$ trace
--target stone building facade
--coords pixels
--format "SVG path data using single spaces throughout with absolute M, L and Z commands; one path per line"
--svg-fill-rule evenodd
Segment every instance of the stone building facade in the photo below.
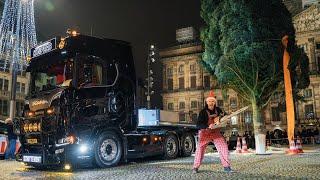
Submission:
M 218 106 L 222 108 L 225 111 L 229 113 L 242 107 L 242 102 L 234 91 L 230 90 L 226 93 L 222 93 L 220 88 L 218 87 L 217 82 L 202 66 L 200 63 L 203 51 L 203 47 L 194 31 L 191 27 L 177 30 L 177 45 L 161 50 L 159 53 L 163 67 L 163 90 L 162 94 L 163 100 L 163 109 L 166 110 L 179 112 L 180 122 L 188 123 L 192 123 L 196 121 L 199 112 L 204 106 L 206 97 L 208 96 L 210 90 L 214 90 L 217 100 Z M 248 111 L 232 119 L 231 123 L 228 125 L 228 129 L 234 131 L 251 129 L 250 123 L 252 118 L 252 113 Z M 180 33 L 185 33 L 186 39 L 181 38 L 182 34 Z M 187 31 L 193 31 L 193 33 Z
M 296 42 L 298 46 L 303 47 L 309 58 L 310 80 L 310 84 L 308 88 L 304 90 L 303 94 L 302 94 L 305 98 L 305 102 L 296 102 L 296 106 L 298 110 L 296 113 L 297 119 L 300 126 L 319 126 L 320 122 L 320 4 L 316 2 L 313 5 L 293 17 L 294 26 L 296 30 Z

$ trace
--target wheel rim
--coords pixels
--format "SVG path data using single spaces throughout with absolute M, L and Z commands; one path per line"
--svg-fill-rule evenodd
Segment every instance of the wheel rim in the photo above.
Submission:
M 177 145 L 175 141 L 171 136 L 167 141 L 167 147 L 166 145 L 167 149 L 167 152 L 168 156 L 173 156 L 176 152 Z
M 115 159 L 117 155 L 118 150 L 117 143 L 112 139 L 107 139 L 103 141 L 100 147 L 100 152 L 101 158 L 105 161 L 111 161 Z
M 185 152 L 192 152 L 193 148 L 193 142 L 191 137 L 189 136 L 188 135 L 185 139 L 184 144 L 184 148 Z

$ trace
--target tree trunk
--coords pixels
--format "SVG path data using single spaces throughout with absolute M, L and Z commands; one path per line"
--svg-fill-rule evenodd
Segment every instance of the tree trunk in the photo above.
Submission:
M 256 154 L 266 154 L 266 135 L 265 130 L 264 121 L 262 117 L 262 112 L 261 107 L 258 106 L 256 100 L 252 100 L 251 102 L 252 106 L 253 116 L 254 134 L 255 140 Z

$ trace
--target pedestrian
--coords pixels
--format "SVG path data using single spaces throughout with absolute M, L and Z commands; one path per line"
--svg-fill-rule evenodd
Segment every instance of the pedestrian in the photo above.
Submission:
M 218 107 L 216 105 L 216 99 L 214 95 L 213 91 L 210 91 L 209 95 L 206 99 L 206 103 L 205 108 L 200 111 L 198 118 L 197 125 L 198 130 L 199 128 L 198 135 L 199 139 L 198 144 L 195 155 L 194 163 L 193 168 L 193 173 L 197 173 L 203 159 L 206 147 L 207 147 L 208 143 L 213 142 L 219 154 L 221 162 L 225 172 L 232 172 L 230 164 L 228 147 L 226 142 L 224 138 L 220 132 L 220 128 L 215 128 L 216 125 L 219 125 L 219 118 L 224 115 L 223 111 Z
M 9 143 L 7 147 L 9 147 L 6 150 L 5 155 L 5 159 L 10 159 L 14 160 L 15 158 L 15 154 L 16 144 L 17 136 L 18 135 L 14 134 L 13 129 L 13 122 L 11 118 L 7 118 L 5 121 L 5 122 L 7 126 L 8 143 Z

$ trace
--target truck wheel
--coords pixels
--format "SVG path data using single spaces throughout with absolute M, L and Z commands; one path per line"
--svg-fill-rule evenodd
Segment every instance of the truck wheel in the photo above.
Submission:
M 100 167 L 107 167 L 116 166 L 119 162 L 122 156 L 123 150 L 122 143 L 120 139 L 115 133 L 111 132 L 105 132 L 100 135 L 95 146 L 95 160 L 96 164 Z
M 164 147 L 164 159 L 173 159 L 177 157 L 178 153 L 178 141 L 176 136 L 172 134 L 170 134 L 166 137 Z
M 194 137 L 190 134 L 187 134 L 182 137 L 181 148 L 182 152 L 182 156 L 186 157 L 191 156 L 191 155 L 194 150 L 195 145 L 195 141 Z

